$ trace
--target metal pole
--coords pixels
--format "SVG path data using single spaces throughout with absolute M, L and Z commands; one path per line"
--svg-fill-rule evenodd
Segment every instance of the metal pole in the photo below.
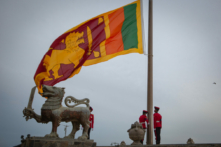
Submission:
M 147 143 L 148 145 L 152 145 L 153 143 L 153 21 L 152 4 L 153 6 L 152 0 L 149 0 L 149 11 L 148 28 L 148 80 L 147 99 L 147 108 L 149 113 L 148 114 L 148 119 L 150 124 L 149 124 L 147 132 Z

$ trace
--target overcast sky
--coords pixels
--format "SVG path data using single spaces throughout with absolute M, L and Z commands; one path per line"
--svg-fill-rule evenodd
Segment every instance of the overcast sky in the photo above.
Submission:
M 161 108 L 159 112 L 162 116 L 161 144 L 169 144 L 186 143 L 187 139 L 191 137 L 195 143 L 221 143 L 221 119 L 220 115 L 221 93 L 221 26 L 221 0 L 153 0 L 153 104 Z M 26 122 L 22 112 L 27 105 L 31 89 L 35 85 L 33 77 L 42 58 L 53 41 L 64 32 L 77 25 L 95 16 L 133 2 L 133 0 L 61 0 L 34 1 L 18 0 L 0 0 L 0 7 L 0 76 L 0 96 L 1 100 L 0 107 L 0 146 L 9 147 L 20 144 L 20 135 L 43 136 L 51 132 L 51 123 L 41 124 L 32 119 Z M 108 61 L 91 66 L 83 67 L 80 73 L 72 78 L 54 85 L 60 87 L 65 87 L 65 97 L 71 95 L 79 99 L 89 98 L 95 117 L 94 129 L 91 133 L 91 138 L 99 145 L 109 145 L 113 142 L 125 141 L 127 145 L 132 144 L 127 131 L 133 123 L 137 121 L 143 110 L 147 109 L 147 55 L 134 53 L 117 57 Z M 33 107 L 36 113 L 40 114 L 40 110 L 45 99 L 36 93 L 33 102 Z M 72 129 L 71 124 L 62 122 L 58 129 L 59 137 L 64 138 L 64 125 L 70 125 L 67 129 L 67 136 Z M 145 23 L 147 21 L 148 1 L 144 0 Z M 82 129 L 76 133 L 76 138 L 81 135 Z

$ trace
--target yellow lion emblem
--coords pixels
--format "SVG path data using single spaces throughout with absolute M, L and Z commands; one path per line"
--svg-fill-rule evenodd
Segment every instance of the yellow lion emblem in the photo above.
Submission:
M 65 40 L 66 48 L 62 50 L 53 50 L 51 54 L 51 56 L 46 55 L 44 60 L 43 63 L 47 70 L 47 74 L 50 75 L 49 71 L 51 70 L 53 71 L 53 75 L 55 79 L 62 77 L 62 75 L 58 75 L 58 71 L 60 68 L 60 64 L 69 64 L 73 63 L 75 67 L 79 64 L 79 61 L 83 56 L 85 52 L 84 49 L 81 48 L 77 45 L 84 43 L 84 41 L 83 36 L 84 32 L 78 33 L 80 32 L 73 32 L 68 35 Z M 53 80 L 52 78 L 47 77 L 46 76 L 45 81 Z M 64 42 L 63 40 L 62 42 Z

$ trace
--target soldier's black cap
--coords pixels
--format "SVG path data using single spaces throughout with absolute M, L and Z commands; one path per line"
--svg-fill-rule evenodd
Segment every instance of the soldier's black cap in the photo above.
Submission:
M 157 110 L 161 109 L 160 108 L 156 106 L 154 108 Z
M 143 113 L 148 113 L 148 111 L 144 110 L 143 109 Z
M 90 107 L 90 110 L 93 111 L 93 109 L 94 108 Z

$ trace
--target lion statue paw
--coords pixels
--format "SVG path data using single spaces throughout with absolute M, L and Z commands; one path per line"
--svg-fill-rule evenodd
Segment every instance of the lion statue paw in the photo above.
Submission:
M 45 137 L 48 138 L 59 138 L 58 134 L 55 132 L 50 133 L 52 134 L 46 134 Z
M 74 140 L 75 136 L 71 135 L 67 135 L 69 136 L 65 136 L 64 138 L 73 138 Z
M 84 141 L 87 140 L 87 136 L 82 136 L 78 137 L 78 140 Z

